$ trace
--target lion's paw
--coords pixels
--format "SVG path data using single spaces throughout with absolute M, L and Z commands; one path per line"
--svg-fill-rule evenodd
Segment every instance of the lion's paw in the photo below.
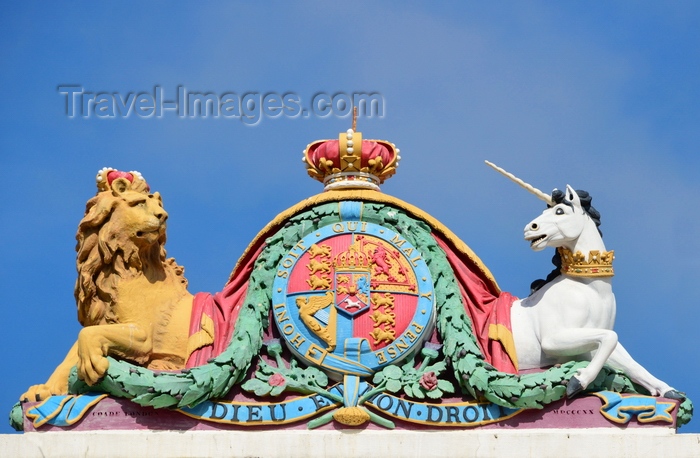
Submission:
M 65 390 L 57 389 L 47 384 L 38 384 L 32 386 L 24 393 L 20 396 L 20 401 L 27 402 L 35 402 L 42 401 L 53 395 L 65 394 Z
M 106 372 L 109 366 L 109 362 L 106 357 L 104 348 L 103 349 L 98 336 L 92 334 L 90 328 L 85 328 L 79 333 L 78 346 L 78 360 L 77 369 L 78 377 L 90 386 L 96 385 Z
M 77 368 L 78 370 L 78 377 L 90 386 L 97 384 L 107 371 L 109 364 L 108 359 L 100 354 L 99 355 L 85 358 L 80 358 Z

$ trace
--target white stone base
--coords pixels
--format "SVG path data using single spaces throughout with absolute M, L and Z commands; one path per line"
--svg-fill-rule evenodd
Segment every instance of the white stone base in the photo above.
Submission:
M 599 429 L 556 430 L 550 429 L 533 430 L 471 431 L 341 431 L 206 431 L 184 432 L 162 431 L 53 432 L 0 435 L 0 456 L 17 458 L 32 457 L 211 457 L 282 457 L 286 458 L 367 457 L 539 457 L 573 458 L 582 457 L 700 457 L 700 434 L 675 434 L 674 429 L 664 428 L 619 430 L 611 428 Z

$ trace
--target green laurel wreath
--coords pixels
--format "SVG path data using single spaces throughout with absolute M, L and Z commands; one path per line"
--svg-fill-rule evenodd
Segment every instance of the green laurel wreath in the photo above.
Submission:
M 266 241 L 267 245 L 256 261 L 250 277 L 248 291 L 230 342 L 225 351 L 204 365 L 176 372 L 156 372 L 111 358 L 107 374 L 97 386 L 89 387 L 78 379 L 74 368 L 69 381 L 69 392 L 103 391 L 113 396 L 125 398 L 143 406 L 177 408 L 194 406 L 206 400 L 223 397 L 235 385 L 245 378 L 254 357 L 262 347 L 263 326 L 267 324 L 271 298 L 271 289 L 277 265 L 285 254 L 304 236 L 321 227 L 340 221 L 337 203 L 326 203 L 291 217 L 284 227 Z M 589 363 L 573 361 L 536 373 L 516 375 L 498 371 L 485 361 L 473 334 L 470 321 L 466 314 L 457 282 L 445 254 L 435 241 L 427 224 L 409 216 L 399 209 L 383 204 L 364 203 L 363 220 L 387 227 L 398 233 L 420 251 L 432 275 L 437 306 L 437 328 L 443 343 L 442 350 L 462 390 L 478 400 L 486 400 L 505 407 L 526 409 L 539 408 L 564 397 L 568 380 Z M 644 389 L 634 384 L 622 373 L 605 366 L 596 379 L 588 387 L 589 391 L 609 390 L 617 392 L 648 394 Z M 692 417 L 693 403 L 687 397 L 680 405 L 677 417 L 678 427 L 688 423 Z M 11 422 L 16 428 L 18 403 L 11 414 Z

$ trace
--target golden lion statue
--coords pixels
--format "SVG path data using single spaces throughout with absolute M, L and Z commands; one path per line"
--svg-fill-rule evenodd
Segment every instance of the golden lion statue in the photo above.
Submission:
M 138 172 L 125 173 L 110 169 L 103 169 L 97 174 L 98 194 L 87 202 L 85 215 L 79 225 L 77 236 L 77 263 L 78 277 L 75 290 L 79 321 L 84 327 L 64 360 L 55 370 L 46 383 L 33 386 L 19 398 L 38 401 L 57 394 L 66 394 L 68 390 L 68 377 L 73 366 L 77 366 L 78 377 L 90 385 L 96 384 L 108 369 L 107 355 L 123 359 L 153 370 L 175 370 L 184 368 L 189 355 L 188 340 L 193 297 L 187 290 L 187 282 L 183 275 L 184 269 L 176 264 L 173 258 L 166 259 L 165 243 L 167 214 L 158 193 L 150 193 L 148 185 Z

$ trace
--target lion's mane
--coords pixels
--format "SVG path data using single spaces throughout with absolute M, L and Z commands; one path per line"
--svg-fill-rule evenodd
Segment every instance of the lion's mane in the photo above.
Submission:
M 109 190 L 100 192 L 87 202 L 85 214 L 79 225 L 76 236 L 77 266 L 78 276 L 75 287 L 75 297 L 77 304 L 79 322 L 84 326 L 119 323 L 119 318 L 114 312 L 113 307 L 117 300 L 116 286 L 120 281 L 135 277 L 147 267 L 156 267 L 155 271 L 160 272 L 164 279 L 169 272 L 181 277 L 183 283 L 187 283 L 183 275 L 184 269 L 175 262 L 174 258 L 166 259 L 166 251 L 164 247 L 166 239 L 165 232 L 158 238 L 157 242 L 145 250 L 139 250 L 129 237 L 117 230 L 111 217 L 115 209 L 120 205 L 128 205 L 123 198 Z M 148 195 L 149 191 L 144 181 L 140 180 L 130 185 L 130 190 Z

